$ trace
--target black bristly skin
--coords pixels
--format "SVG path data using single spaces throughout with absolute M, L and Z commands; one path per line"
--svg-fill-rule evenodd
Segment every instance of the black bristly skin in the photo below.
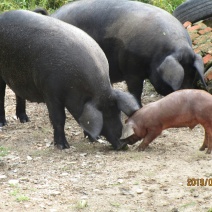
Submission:
M 72 114 L 75 119 L 83 129 L 93 140 L 97 139 L 101 135 L 105 136 L 115 149 L 120 150 L 127 144 L 120 141 L 122 126 L 120 115 L 121 111 L 129 116 L 140 108 L 135 99 L 131 94 L 113 89 L 110 83 L 108 63 L 104 53 L 99 46 L 91 37 L 81 30 L 62 21 L 46 16 L 28 11 L 19 10 L 6 12 L 0 15 L 0 120 L 2 126 L 6 124 L 4 108 L 4 104 L 5 88 L 6 84 L 15 92 L 17 101 L 16 112 L 17 117 L 23 122 L 30 121 L 25 110 L 25 99 L 34 102 L 44 102 L 47 106 L 50 120 L 54 130 L 54 144 L 60 149 L 69 148 L 64 129 L 66 119 L 65 112 L 65 107 Z
M 176 90 L 184 88 L 195 88 L 196 78 L 200 79 L 205 86 L 203 74 L 204 68 L 201 57 L 194 53 L 191 44 L 191 40 L 187 32 L 179 21 L 169 13 L 161 9 L 151 5 L 136 1 L 122 0 L 78 0 L 67 4 L 55 11 L 51 16 L 78 27 L 89 34 L 100 46 L 106 55 L 109 63 L 110 71 L 109 69 L 111 83 L 123 81 L 125 80 L 127 84 L 129 92 L 133 94 L 141 106 L 141 95 L 143 91 L 143 83 L 145 79 L 149 79 L 158 93 L 162 95 L 166 95 Z

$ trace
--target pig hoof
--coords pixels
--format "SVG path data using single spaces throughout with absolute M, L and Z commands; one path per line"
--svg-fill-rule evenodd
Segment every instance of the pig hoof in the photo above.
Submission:
M 200 151 L 204 151 L 205 149 L 205 147 L 203 147 L 199 148 Z
M 4 117 L 0 117 L 0 127 L 2 127 L 6 125 L 7 125 L 6 119 Z
M 26 114 L 22 114 L 17 116 L 21 123 L 24 123 L 29 122 L 29 119 L 27 115 Z
M 56 145 L 59 150 L 66 149 L 70 148 L 69 144 L 67 143 L 63 144 L 56 144 Z
M 206 154 L 211 154 L 211 149 L 208 149 L 206 152 Z
M 138 152 L 146 150 L 145 149 L 145 147 L 139 147 L 137 148 Z
M 2 127 L 8 124 L 7 123 L 6 121 L 4 122 L 0 122 L 0 127 Z
M 121 143 L 117 146 L 113 148 L 118 151 L 121 150 L 126 150 L 128 146 L 126 145 L 128 144 L 123 142 Z

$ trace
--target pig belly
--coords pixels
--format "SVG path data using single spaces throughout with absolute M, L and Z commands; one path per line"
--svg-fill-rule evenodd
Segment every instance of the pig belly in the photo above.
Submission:
M 200 123 L 196 122 L 198 121 L 194 119 L 192 120 L 182 120 L 176 119 L 178 120 L 172 120 L 172 122 L 170 124 L 168 123 L 164 125 L 163 129 L 171 128 L 175 128 L 188 127 L 191 129 L 192 129 L 198 124 Z

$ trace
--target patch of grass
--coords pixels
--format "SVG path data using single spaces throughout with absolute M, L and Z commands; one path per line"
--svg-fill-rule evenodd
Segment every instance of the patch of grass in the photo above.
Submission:
M 65 4 L 69 2 L 73 2 L 75 0 L 2 0 L 0 4 L 0 11 L 5 11 L 17 9 L 22 9 L 33 10 L 38 7 L 41 7 L 46 9 L 50 12 L 52 12 L 60 7 Z M 151 4 L 166 10 L 171 13 L 172 13 L 177 6 L 184 2 L 184 0 L 136 0 L 138 1 Z
M 120 206 L 120 204 L 116 202 L 110 202 L 110 204 L 114 207 L 119 208 Z
M 134 185 L 139 185 L 139 181 L 138 183 L 137 181 L 132 184 Z
M 77 202 L 76 207 L 78 209 L 83 209 L 87 207 L 88 207 L 88 202 L 85 200 L 81 200 Z
M 13 196 L 17 196 L 19 193 L 19 189 L 15 189 L 9 193 L 11 194 L 9 195 Z
M 5 156 L 9 154 L 9 150 L 6 148 L 2 146 L 0 146 L 0 157 L 1 157 Z
M 138 0 L 138 1 L 151 4 L 155 6 L 159 7 L 171 13 L 175 10 L 175 8 L 184 2 L 186 0 Z
M 15 201 L 16 200 L 18 202 L 30 201 L 29 200 L 31 199 L 29 197 L 21 193 L 20 192 L 19 188 L 16 188 L 10 192 L 10 195 L 16 197 Z M 12 184 L 11 186 L 13 186 Z
M 194 202 L 189 202 L 191 203 L 187 203 L 181 206 L 180 208 L 183 209 L 190 207 L 192 207 L 196 205 L 196 203 Z
M 19 202 L 29 201 L 30 199 L 30 198 L 24 195 L 19 195 L 16 197 L 16 201 Z
M 3 0 L 0 4 L 0 11 L 5 11 L 17 9 L 22 9 L 33 10 L 38 7 L 41 7 L 46 9 L 50 11 L 53 11 L 65 4 L 74 0 Z
M 212 208 L 208 209 L 208 211 L 206 212 L 212 212 Z

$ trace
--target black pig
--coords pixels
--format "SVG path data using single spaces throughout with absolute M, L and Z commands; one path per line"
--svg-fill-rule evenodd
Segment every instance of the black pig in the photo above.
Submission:
M 191 41 L 188 34 L 179 21 L 166 11 L 151 5 L 139 2 L 126 0 L 79 0 L 63 6 L 50 16 L 74 25 L 82 29 L 95 39 L 105 53 L 110 66 L 110 78 L 112 83 L 125 80 L 128 86 L 129 91 L 135 96 L 140 104 L 144 78 L 148 78 L 151 82 L 158 93 L 162 95 L 166 95 L 176 90 L 184 88 L 194 88 L 197 76 L 201 79 L 204 84 L 203 73 L 204 68 L 201 56 L 194 53 L 191 46 Z
M 54 129 L 54 143 L 59 149 L 70 148 L 65 136 L 64 130 L 65 120 L 65 107 L 70 112 L 79 124 L 90 137 L 94 139 L 99 135 L 105 136 L 115 149 L 120 149 L 126 145 L 121 143 L 119 139 L 121 135 L 122 127 L 120 116 L 120 110 L 129 116 L 140 107 L 132 95 L 113 89 L 110 84 L 108 62 L 103 52 L 95 41 L 83 31 L 75 27 L 56 19 L 27 11 L 18 10 L 14 11 L 6 12 L 0 15 L 0 122 L 3 126 L 5 122 L 4 102 L 5 88 L 6 84 L 12 89 L 21 100 L 25 99 L 34 102 L 45 102 L 49 112 L 49 116 Z M 20 100 L 20 105 L 23 106 L 23 102 Z

